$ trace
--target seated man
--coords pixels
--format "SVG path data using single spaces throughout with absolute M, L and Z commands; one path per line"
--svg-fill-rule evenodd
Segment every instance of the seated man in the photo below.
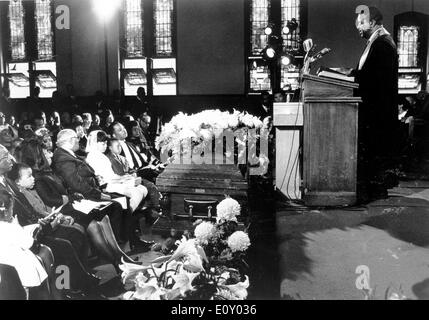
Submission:
M 55 173 L 62 178 L 66 186 L 71 193 L 80 193 L 87 199 L 95 201 L 109 201 L 112 199 L 110 195 L 102 192 L 99 185 L 93 170 L 88 164 L 75 155 L 75 151 L 79 150 L 79 140 L 75 131 L 68 129 L 61 130 L 57 137 L 57 148 L 54 153 L 52 167 Z M 107 215 L 108 215 L 116 238 L 120 241 L 121 237 L 122 215 L 122 206 L 118 203 L 112 202 L 108 209 Z
M 131 172 L 129 164 L 126 158 L 121 155 L 122 149 L 119 140 L 114 138 L 109 140 L 108 147 L 107 156 L 111 162 L 114 173 L 120 176 L 123 176 Z M 149 212 L 146 216 L 146 224 L 150 226 L 154 224 L 158 219 L 160 215 L 157 210 L 159 208 L 159 204 L 160 194 L 155 184 L 142 178 L 142 185 L 145 186 L 148 191 L 148 195 L 147 200 L 145 204 Z
M 160 207 L 159 202 L 160 198 L 160 194 L 154 183 L 155 178 L 159 174 L 163 167 L 162 164 L 155 166 L 146 162 L 141 155 L 132 144 L 126 141 L 128 135 L 127 132 L 122 124 L 118 122 L 114 122 L 109 128 L 109 132 L 112 137 L 118 140 L 121 149 L 117 148 L 117 150 L 127 161 L 131 172 L 136 172 L 142 179 L 142 185 L 146 187 L 148 191 L 148 195 L 150 215 L 154 220 L 160 217 L 159 211 Z M 112 154 L 109 158 L 113 158 Z M 152 220 L 151 223 L 155 223 Z

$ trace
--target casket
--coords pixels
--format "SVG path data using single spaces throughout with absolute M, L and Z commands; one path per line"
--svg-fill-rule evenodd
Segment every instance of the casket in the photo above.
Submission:
M 231 197 L 239 202 L 241 206 L 241 215 L 237 218 L 242 226 L 246 221 L 248 216 L 247 196 L 248 198 L 248 184 L 236 165 L 202 164 L 171 164 L 156 178 L 156 184 L 163 197 L 161 204 L 163 212 L 169 219 L 160 219 L 153 227 L 153 232 L 162 233 L 169 233 L 172 228 L 180 233 L 186 230 L 192 231 L 192 223 L 199 219 L 215 221 L 216 215 L 216 205 L 226 197 Z

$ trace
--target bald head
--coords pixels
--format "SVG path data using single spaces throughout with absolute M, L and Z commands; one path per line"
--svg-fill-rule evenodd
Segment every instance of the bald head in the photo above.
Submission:
M 77 151 L 79 148 L 79 140 L 75 131 L 71 129 L 64 129 L 59 132 L 57 136 L 57 146 L 64 149 L 72 151 Z

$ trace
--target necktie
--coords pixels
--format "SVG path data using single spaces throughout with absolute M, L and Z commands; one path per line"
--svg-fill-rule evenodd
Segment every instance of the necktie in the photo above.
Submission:
M 135 153 L 132 147 L 127 143 L 126 144 L 126 145 L 128 148 L 132 158 L 133 162 L 134 169 L 139 168 L 140 168 L 141 165 L 139 165 L 139 161 L 138 161 Z

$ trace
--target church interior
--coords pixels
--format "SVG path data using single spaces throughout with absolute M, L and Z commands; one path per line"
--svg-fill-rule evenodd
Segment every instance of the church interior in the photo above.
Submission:
M 364 5 L 358 0 L 9 0 L 0 2 L 0 299 L 99 300 L 220 299 L 300 300 L 429 299 L 429 45 L 429 2 L 425 0 L 370 0 Z M 387 90 L 388 74 L 383 72 L 362 81 L 365 64 L 369 65 L 377 34 L 391 40 L 394 56 L 393 92 L 381 96 L 388 112 L 364 111 L 368 105 L 378 106 L 366 92 Z M 361 184 L 362 172 L 375 172 L 381 150 L 387 149 L 382 158 L 383 188 Z M 360 35 L 359 17 L 367 15 L 371 38 Z M 172 264 L 172 275 L 158 271 Z M 389 68 L 382 58 L 374 68 Z M 365 159 L 367 147 L 378 149 Z M 394 129 L 386 125 L 393 114 Z

